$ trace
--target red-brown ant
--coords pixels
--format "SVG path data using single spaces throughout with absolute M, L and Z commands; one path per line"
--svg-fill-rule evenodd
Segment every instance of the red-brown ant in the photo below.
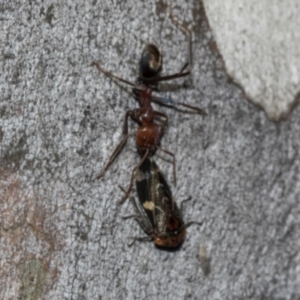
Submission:
M 159 82 L 178 78 L 188 76 L 191 71 L 185 71 L 189 64 L 187 62 L 179 72 L 171 75 L 164 76 L 160 76 L 160 72 L 162 68 L 162 57 L 157 47 L 152 44 L 148 44 L 144 49 L 139 63 L 140 73 L 136 83 L 133 83 L 115 75 L 105 69 L 96 62 L 91 63 L 107 76 L 132 86 L 132 94 L 139 104 L 140 108 L 134 110 L 130 110 L 126 112 L 123 128 L 123 138 L 112 154 L 108 162 L 102 171 L 97 177 L 97 180 L 101 178 L 124 147 L 128 138 L 128 118 L 130 118 L 139 125 L 136 134 L 136 143 L 138 151 L 142 158 L 138 164 L 133 169 L 129 186 L 121 202 L 122 203 L 127 199 L 132 188 L 135 172 L 142 164 L 148 156 L 154 155 L 155 151 L 158 149 L 172 156 L 173 164 L 174 182 L 176 182 L 176 175 L 175 158 L 174 154 L 160 147 L 160 141 L 163 135 L 166 126 L 168 122 L 168 117 L 163 113 L 153 109 L 151 102 L 177 109 L 178 106 L 183 106 L 191 109 L 199 114 L 206 115 L 205 111 L 199 108 L 169 99 L 153 96 L 152 93 Z M 177 21 L 173 17 L 172 13 L 170 8 L 170 17 L 173 23 L 182 30 L 189 36 L 189 51 L 191 60 L 191 35 L 190 31 Z M 164 118 L 162 125 L 154 120 Z

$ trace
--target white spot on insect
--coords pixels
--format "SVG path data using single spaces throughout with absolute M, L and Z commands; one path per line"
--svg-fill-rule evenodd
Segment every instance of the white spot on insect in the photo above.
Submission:
M 157 192 L 158 190 L 159 192 L 159 189 L 163 188 L 163 185 L 161 183 L 157 183 L 155 187 Z
M 135 177 L 136 181 L 141 181 L 147 179 L 146 174 L 143 172 L 142 172 L 138 169 L 135 174 Z
M 143 203 L 143 207 L 148 210 L 154 210 L 155 207 L 154 202 L 150 201 L 146 201 Z

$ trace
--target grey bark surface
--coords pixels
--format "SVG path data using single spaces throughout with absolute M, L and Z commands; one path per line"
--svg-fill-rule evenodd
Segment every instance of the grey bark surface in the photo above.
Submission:
M 186 37 L 168 18 L 167 5 L 160 1 L 109 1 L 77 2 L 46 1 L 26 4 L 6 2 L 0 8 L 1 39 L 0 116 L 0 299 L 279 299 L 300 299 L 299 249 L 300 231 L 299 137 L 300 131 L 299 106 L 286 122 L 271 123 L 262 111 L 247 101 L 239 87 L 233 84 L 226 74 L 205 17 L 204 9 L 199 1 L 173 1 L 173 14 L 193 31 L 193 72 L 191 77 L 161 84 L 162 94 L 206 110 L 208 117 L 184 114 L 165 108 L 157 108 L 169 115 L 170 125 L 162 141 L 162 146 L 176 154 L 178 182 L 172 190 L 178 203 L 192 195 L 192 199 L 185 207 L 185 220 L 202 222 L 202 226 L 191 226 L 184 244 L 177 252 L 158 251 L 151 243 L 135 243 L 131 248 L 127 245 L 132 237 L 145 235 L 133 220 L 123 220 L 123 216 L 132 214 L 133 210 L 129 202 L 119 207 L 118 202 L 123 196 L 117 185 L 127 187 L 132 169 L 138 160 L 133 137 L 129 140 L 125 148 L 101 181 L 95 179 L 120 139 L 125 111 L 137 107 L 127 87 L 110 80 L 90 65 L 95 60 L 111 71 L 131 81 L 137 76 L 137 62 L 144 44 L 150 42 L 159 46 L 164 56 L 164 73 L 169 74 L 179 70 L 187 60 Z M 171 184 L 172 169 L 169 163 L 156 156 L 156 161 Z M 130 131 L 134 132 L 137 125 L 130 123 Z
M 300 25 L 299 15 L 300 11 L 300 3 L 291 0 L 259 1 L 249 1 L 237 4 L 236 1 L 203 0 L 207 18 L 220 52 L 227 72 L 233 80 L 241 86 L 250 101 L 264 109 L 269 119 L 277 121 L 287 118 L 300 99 L 300 33 L 298 29 Z

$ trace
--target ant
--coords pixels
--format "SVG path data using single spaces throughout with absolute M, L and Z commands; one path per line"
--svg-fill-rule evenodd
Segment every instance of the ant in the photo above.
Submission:
M 140 108 L 126 111 L 123 129 L 123 138 L 111 155 L 108 162 L 102 171 L 97 177 L 98 180 L 103 176 L 125 145 L 129 136 L 128 129 L 128 118 L 130 118 L 139 125 L 136 134 L 136 143 L 138 151 L 141 157 L 140 161 L 133 169 L 129 186 L 125 194 L 120 203 L 123 203 L 128 197 L 132 188 L 135 172 L 143 163 L 148 156 L 153 156 L 158 149 L 173 157 L 172 158 L 174 181 L 176 185 L 176 176 L 175 155 L 167 150 L 160 147 L 160 141 L 164 133 L 164 130 L 168 123 L 168 119 L 167 115 L 161 112 L 154 110 L 151 104 L 153 102 L 165 106 L 177 109 L 178 106 L 183 106 L 195 111 L 198 114 L 206 115 L 205 111 L 199 108 L 188 105 L 180 102 L 176 102 L 171 99 L 167 99 L 151 95 L 153 90 L 157 90 L 158 83 L 162 81 L 166 81 L 187 76 L 191 73 L 191 69 L 186 71 L 189 63 L 186 63 L 179 72 L 171 75 L 164 76 L 160 76 L 162 65 L 162 57 L 157 47 L 152 44 L 147 44 L 143 50 L 139 64 L 139 68 L 140 74 L 137 79 L 136 83 L 133 83 L 113 74 L 105 69 L 97 62 L 93 62 L 92 65 L 96 66 L 100 72 L 104 73 L 108 77 L 132 86 L 132 93 L 134 98 L 139 104 Z M 173 23 L 183 31 L 189 38 L 189 51 L 191 60 L 191 31 L 174 19 L 170 6 L 170 18 Z M 164 118 L 162 124 L 155 122 L 158 118 L 161 122 Z

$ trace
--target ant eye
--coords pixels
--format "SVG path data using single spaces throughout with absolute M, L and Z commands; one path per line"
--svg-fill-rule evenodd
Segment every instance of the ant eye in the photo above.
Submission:
M 155 45 L 151 44 L 147 44 L 149 45 L 146 45 L 142 53 L 142 55 L 139 63 L 140 69 L 140 74 L 143 76 L 141 77 L 150 78 L 157 75 L 161 71 L 162 65 L 162 57 L 158 49 Z

